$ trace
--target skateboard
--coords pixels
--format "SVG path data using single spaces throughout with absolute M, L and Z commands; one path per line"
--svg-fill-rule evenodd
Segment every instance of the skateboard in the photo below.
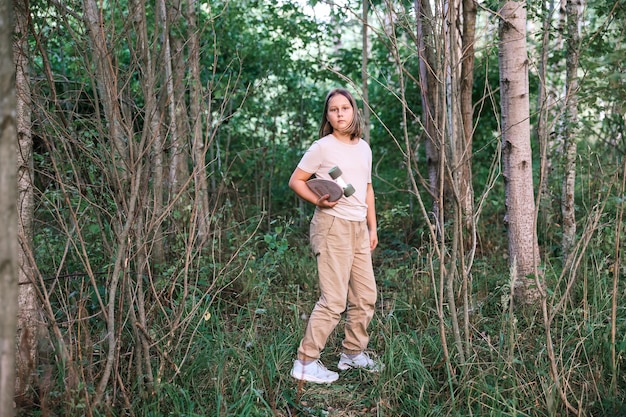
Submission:
M 328 201 L 333 202 L 339 200 L 343 194 L 343 190 L 338 184 L 331 180 L 327 180 L 318 178 L 314 178 L 307 181 L 306 183 L 311 190 L 320 197 L 321 197 L 327 194 L 329 195 Z
M 312 179 L 307 181 L 308 187 L 320 197 L 327 194 L 329 195 L 328 201 L 333 202 L 339 200 L 343 194 L 347 197 L 351 196 L 355 191 L 354 187 L 350 184 L 346 184 L 341 177 L 342 171 L 336 166 L 329 171 L 329 174 L 334 181 L 317 178 Z

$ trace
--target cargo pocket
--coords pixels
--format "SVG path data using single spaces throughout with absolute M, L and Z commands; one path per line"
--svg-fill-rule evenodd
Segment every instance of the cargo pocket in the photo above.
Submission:
M 315 257 L 318 257 L 327 246 L 327 238 L 335 220 L 335 216 L 329 215 L 316 210 L 310 225 L 310 243 L 312 252 Z

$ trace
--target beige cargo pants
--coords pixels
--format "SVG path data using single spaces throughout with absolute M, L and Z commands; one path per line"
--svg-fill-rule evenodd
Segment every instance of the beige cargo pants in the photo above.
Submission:
M 342 343 L 344 353 L 358 353 L 366 349 L 369 339 L 367 328 L 373 317 L 377 295 L 376 283 L 373 271 L 368 231 L 366 221 L 348 221 L 317 210 L 310 224 L 310 243 L 317 260 L 319 280 L 320 296 L 310 316 L 305 334 L 298 349 L 298 358 L 303 359 L 318 359 L 331 333 L 339 323 L 342 313 L 346 310 L 345 337 Z

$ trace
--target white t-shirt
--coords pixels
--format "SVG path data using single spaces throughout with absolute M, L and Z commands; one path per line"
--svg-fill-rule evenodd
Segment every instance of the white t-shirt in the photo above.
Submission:
M 354 144 L 348 144 L 340 141 L 330 134 L 314 142 L 303 156 L 297 167 L 319 178 L 333 180 L 327 172 L 337 165 L 342 170 L 342 178 L 346 184 L 351 184 L 355 189 L 355 193 L 349 197 L 342 196 L 338 202 L 333 208 L 323 209 L 324 213 L 330 214 L 347 220 L 358 221 L 365 220 L 367 212 L 366 196 L 367 186 L 371 181 L 372 153 L 368 143 L 361 139 L 356 140 Z M 318 206 L 315 210 L 322 210 Z

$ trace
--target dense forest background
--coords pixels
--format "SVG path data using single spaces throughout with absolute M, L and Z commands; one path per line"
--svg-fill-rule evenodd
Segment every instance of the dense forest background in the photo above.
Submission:
M 15 0 L 14 53 L 17 91 L 20 278 L 16 403 L 18 416 L 156 416 L 581 416 L 624 415 L 626 334 L 624 243 L 626 88 L 626 3 L 622 0 L 498 2 L 486 1 L 265 1 Z M 378 375 L 349 371 L 329 387 L 298 384 L 288 375 L 307 317 L 317 297 L 315 262 L 308 249 L 308 221 L 314 210 L 288 189 L 288 179 L 304 151 L 317 136 L 325 93 L 338 85 L 355 93 L 366 119 L 366 138 L 372 147 L 380 245 L 373 254 L 380 294 L 369 347 L 387 366 Z M 514 77 L 504 75 L 508 43 L 501 40 L 514 28 L 527 49 L 512 53 L 524 63 L 511 71 L 525 82 L 527 93 L 518 95 L 529 107 L 523 130 L 530 154 L 518 166 L 527 167 L 532 178 L 512 189 L 507 153 L 526 146 L 506 138 L 510 112 L 502 96 Z M 530 211 L 530 227 L 519 237 L 509 233 L 516 217 L 510 203 L 519 199 Z M 335 366 L 342 331 L 339 327 L 321 358 L 331 369 Z M 517 261 L 530 253 L 530 270 Z M 508 18 L 522 18 L 523 33 Z M 527 252 L 516 239 L 531 243 Z

